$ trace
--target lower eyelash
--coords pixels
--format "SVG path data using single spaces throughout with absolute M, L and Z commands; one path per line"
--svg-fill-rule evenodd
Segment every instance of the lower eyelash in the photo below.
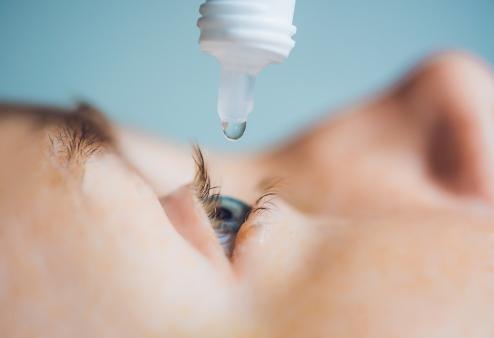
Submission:
M 273 202 L 276 198 L 278 196 L 278 192 L 276 191 L 274 186 L 271 186 L 268 190 L 263 193 L 255 202 L 250 213 L 249 214 L 246 220 L 246 222 L 252 221 L 252 218 L 254 218 L 265 212 L 270 212 L 275 206 Z

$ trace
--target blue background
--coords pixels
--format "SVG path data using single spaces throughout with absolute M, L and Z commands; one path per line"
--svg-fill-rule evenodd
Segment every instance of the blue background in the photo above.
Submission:
M 297 44 L 288 60 L 280 65 L 271 65 L 261 73 L 257 81 L 255 109 L 250 117 L 247 133 L 239 143 L 227 143 L 221 134 L 216 113 L 216 101 L 219 66 L 213 58 L 199 51 L 196 21 L 201 0 L 161 0 L 157 1 L 103 0 L 0 0 L 0 99 L 62 104 L 68 104 L 83 99 L 96 105 L 122 123 L 186 142 L 192 140 L 221 149 L 233 149 L 259 147 L 275 141 L 309 123 L 326 111 L 355 100 L 391 83 L 422 57 L 438 49 L 453 48 L 467 49 L 494 63 L 494 0 L 415 0 L 401 1 L 379 0 L 298 0 L 295 11 L 296 37 Z

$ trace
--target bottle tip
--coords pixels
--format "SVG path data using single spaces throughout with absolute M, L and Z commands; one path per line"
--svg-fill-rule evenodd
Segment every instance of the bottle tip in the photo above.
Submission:
M 246 126 L 247 121 L 235 122 L 222 121 L 221 126 L 222 124 L 222 129 L 225 136 L 228 140 L 235 141 L 241 138 L 245 132 Z

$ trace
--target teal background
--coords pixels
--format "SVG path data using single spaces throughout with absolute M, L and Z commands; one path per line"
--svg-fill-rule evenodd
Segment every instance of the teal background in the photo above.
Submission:
M 257 81 L 255 106 L 244 138 L 239 143 L 228 143 L 222 136 L 216 114 L 216 101 L 219 66 L 215 60 L 199 51 L 196 21 L 201 0 L 161 0 L 157 1 L 103 0 L 72 1 L 68 0 L 0 0 L 0 99 L 62 104 L 67 104 L 83 99 L 95 104 L 121 123 L 145 129 L 167 137 L 187 142 L 192 140 L 218 148 L 232 150 L 265 146 L 309 123 L 326 111 L 367 95 L 392 82 L 422 57 L 438 49 L 455 48 L 468 49 L 494 64 L 494 0 L 417 0 L 401 1 L 379 0 L 298 0 L 295 12 L 296 46 L 288 60 L 280 65 L 271 65 L 261 73 Z

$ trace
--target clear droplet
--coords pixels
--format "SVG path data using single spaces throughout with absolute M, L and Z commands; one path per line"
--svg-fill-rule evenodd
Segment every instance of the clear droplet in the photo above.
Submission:
M 236 122 L 231 122 L 223 121 L 222 124 L 223 134 L 224 132 L 225 137 L 229 140 L 235 141 L 241 138 L 245 131 L 246 127 L 246 121 Z

